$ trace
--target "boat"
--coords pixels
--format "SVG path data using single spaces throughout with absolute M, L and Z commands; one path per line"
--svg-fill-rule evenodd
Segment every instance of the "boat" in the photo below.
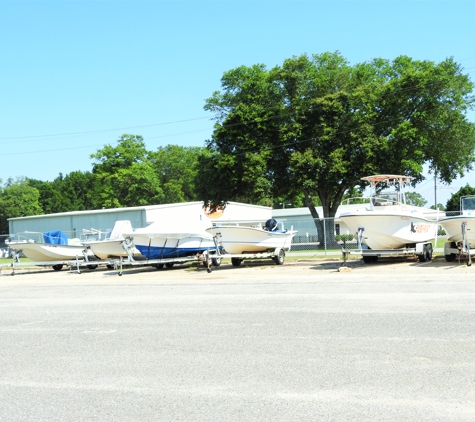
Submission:
M 16 253 L 21 252 L 24 256 L 35 262 L 47 262 L 71 260 L 79 258 L 83 259 L 87 253 L 86 247 L 82 244 L 78 238 L 69 239 L 66 234 L 59 230 L 44 232 L 22 232 L 13 236 L 4 243 Z
M 160 221 L 152 224 L 144 228 L 139 228 L 131 232 L 122 233 L 127 242 L 130 238 L 134 247 L 140 252 L 144 259 L 152 260 L 157 259 L 190 257 L 207 251 L 211 252 L 216 251 L 216 244 L 212 235 L 197 227 L 190 226 L 186 227 L 182 225 L 176 227 Z
M 123 235 L 124 232 L 132 233 L 133 229 L 130 220 L 119 220 L 116 221 L 112 230 L 106 234 L 104 239 L 90 240 L 86 240 L 82 242 L 92 253 L 100 259 L 105 260 L 115 258 L 126 257 L 129 255 L 123 245 L 125 239 Z M 133 247 L 128 247 L 129 251 L 131 252 L 134 259 L 140 259 L 141 257 L 139 250 Z
M 407 204 L 405 196 L 405 185 L 415 178 L 414 177 L 388 174 L 368 176 L 361 179 L 370 183 L 370 192 L 369 203 L 360 204 L 350 211 L 344 212 L 339 217 L 348 228 L 351 233 L 360 234 L 362 244 L 367 248 L 377 250 L 387 250 L 403 248 L 432 240 L 436 237 L 438 226 L 438 215 L 437 211 L 432 210 Z M 381 191 L 384 186 L 395 189 L 392 191 Z
M 218 238 L 217 239 L 227 253 L 232 254 L 260 253 L 261 252 L 273 251 L 279 248 L 285 251 L 290 251 L 292 239 L 298 231 L 281 229 L 278 228 L 278 222 L 274 219 L 269 219 L 265 222 L 259 221 L 248 221 L 234 222 L 218 223 L 205 230 Z
M 440 219 L 439 223 L 446 233 L 448 242 L 454 242 L 456 245 L 462 242 L 466 242 L 466 246 L 470 247 L 471 242 L 475 245 L 475 195 L 470 195 L 460 197 L 460 215 L 448 216 Z

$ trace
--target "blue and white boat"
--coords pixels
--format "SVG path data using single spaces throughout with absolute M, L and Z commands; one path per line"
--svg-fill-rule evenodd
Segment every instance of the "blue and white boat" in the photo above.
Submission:
M 207 251 L 211 252 L 216 251 L 216 245 L 213 236 L 198 227 L 178 228 L 167 227 L 165 222 L 156 222 L 147 227 L 135 229 L 133 232 L 122 234 L 126 238 L 130 238 L 133 244 L 143 257 L 150 260 L 159 259 L 190 257 Z

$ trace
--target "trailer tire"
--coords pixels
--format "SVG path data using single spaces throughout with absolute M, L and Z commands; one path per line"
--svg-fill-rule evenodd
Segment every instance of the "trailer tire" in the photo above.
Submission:
M 279 265 L 283 265 L 284 263 L 285 257 L 285 253 L 283 249 L 281 249 L 277 252 L 279 253 L 273 258 L 276 264 Z
M 174 265 L 174 263 L 173 262 L 169 262 L 164 265 L 168 268 L 172 268 Z
M 165 264 L 154 264 L 153 266 L 157 269 L 162 269 L 164 265 Z
M 87 265 L 87 268 L 93 270 L 94 270 L 99 266 L 96 264 L 92 265 Z
M 452 262 L 454 261 L 456 257 L 455 254 L 447 254 L 449 255 L 445 255 L 446 262 Z
M 63 268 L 63 264 L 56 264 L 58 265 L 54 265 L 52 266 L 53 270 L 58 271 L 59 271 Z
M 211 261 L 213 266 L 218 267 L 221 265 L 221 258 L 212 258 Z
M 424 245 L 422 254 L 419 257 L 419 261 L 422 262 L 427 262 L 431 260 L 432 258 L 432 246 L 428 244 L 429 245 Z
M 364 263 L 368 264 L 370 263 L 374 263 L 378 261 L 378 256 L 363 256 L 363 259 Z
M 231 262 L 234 267 L 236 267 L 240 266 L 240 265 L 242 261 L 242 259 L 240 258 L 231 258 Z

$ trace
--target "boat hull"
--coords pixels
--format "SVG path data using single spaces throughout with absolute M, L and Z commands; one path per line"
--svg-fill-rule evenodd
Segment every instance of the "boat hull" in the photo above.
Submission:
M 231 254 L 254 253 L 263 252 L 280 248 L 286 251 L 290 250 L 293 236 L 294 237 L 297 231 L 267 231 L 256 227 L 236 226 L 215 226 L 206 230 L 215 236 L 218 236 L 219 240 L 226 252 Z
M 82 245 L 64 245 L 21 242 L 11 242 L 7 245 L 16 252 L 21 250 L 24 256 L 33 261 L 39 262 L 50 261 L 61 261 L 79 258 L 84 258 L 84 252 L 86 248 Z
M 439 223 L 446 233 L 447 237 L 447 241 L 452 242 L 459 242 L 463 240 L 462 223 L 466 223 L 465 230 L 465 240 L 475 245 L 475 216 L 460 215 L 462 216 L 447 217 L 440 220 Z
M 148 234 L 132 233 L 133 244 L 145 259 L 154 259 L 175 258 L 188 257 L 194 255 L 203 253 L 205 251 L 216 251 L 216 246 L 212 237 L 205 234 L 204 236 L 198 235 L 174 234 L 170 235 L 157 233 L 158 234 Z
M 85 242 L 84 245 L 89 248 L 92 253 L 99 258 L 103 260 L 114 258 L 127 257 L 128 255 L 122 244 L 124 240 L 108 240 Z M 141 255 L 138 249 L 132 247 L 130 251 L 133 256 L 139 256 Z
M 352 233 L 356 233 L 363 228 L 363 243 L 367 245 L 370 249 L 382 250 L 397 249 L 413 244 L 429 241 L 435 238 L 438 225 L 438 223 L 416 215 L 406 214 L 377 214 L 367 210 L 367 213 L 344 214 L 340 215 L 340 219 L 349 229 Z

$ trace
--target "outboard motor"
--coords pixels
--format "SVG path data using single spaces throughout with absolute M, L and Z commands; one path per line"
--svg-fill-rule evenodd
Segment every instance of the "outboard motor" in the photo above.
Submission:
M 267 220 L 265 224 L 265 230 L 270 231 L 274 231 L 276 230 L 278 226 L 278 222 L 274 219 L 272 218 L 268 220 Z

